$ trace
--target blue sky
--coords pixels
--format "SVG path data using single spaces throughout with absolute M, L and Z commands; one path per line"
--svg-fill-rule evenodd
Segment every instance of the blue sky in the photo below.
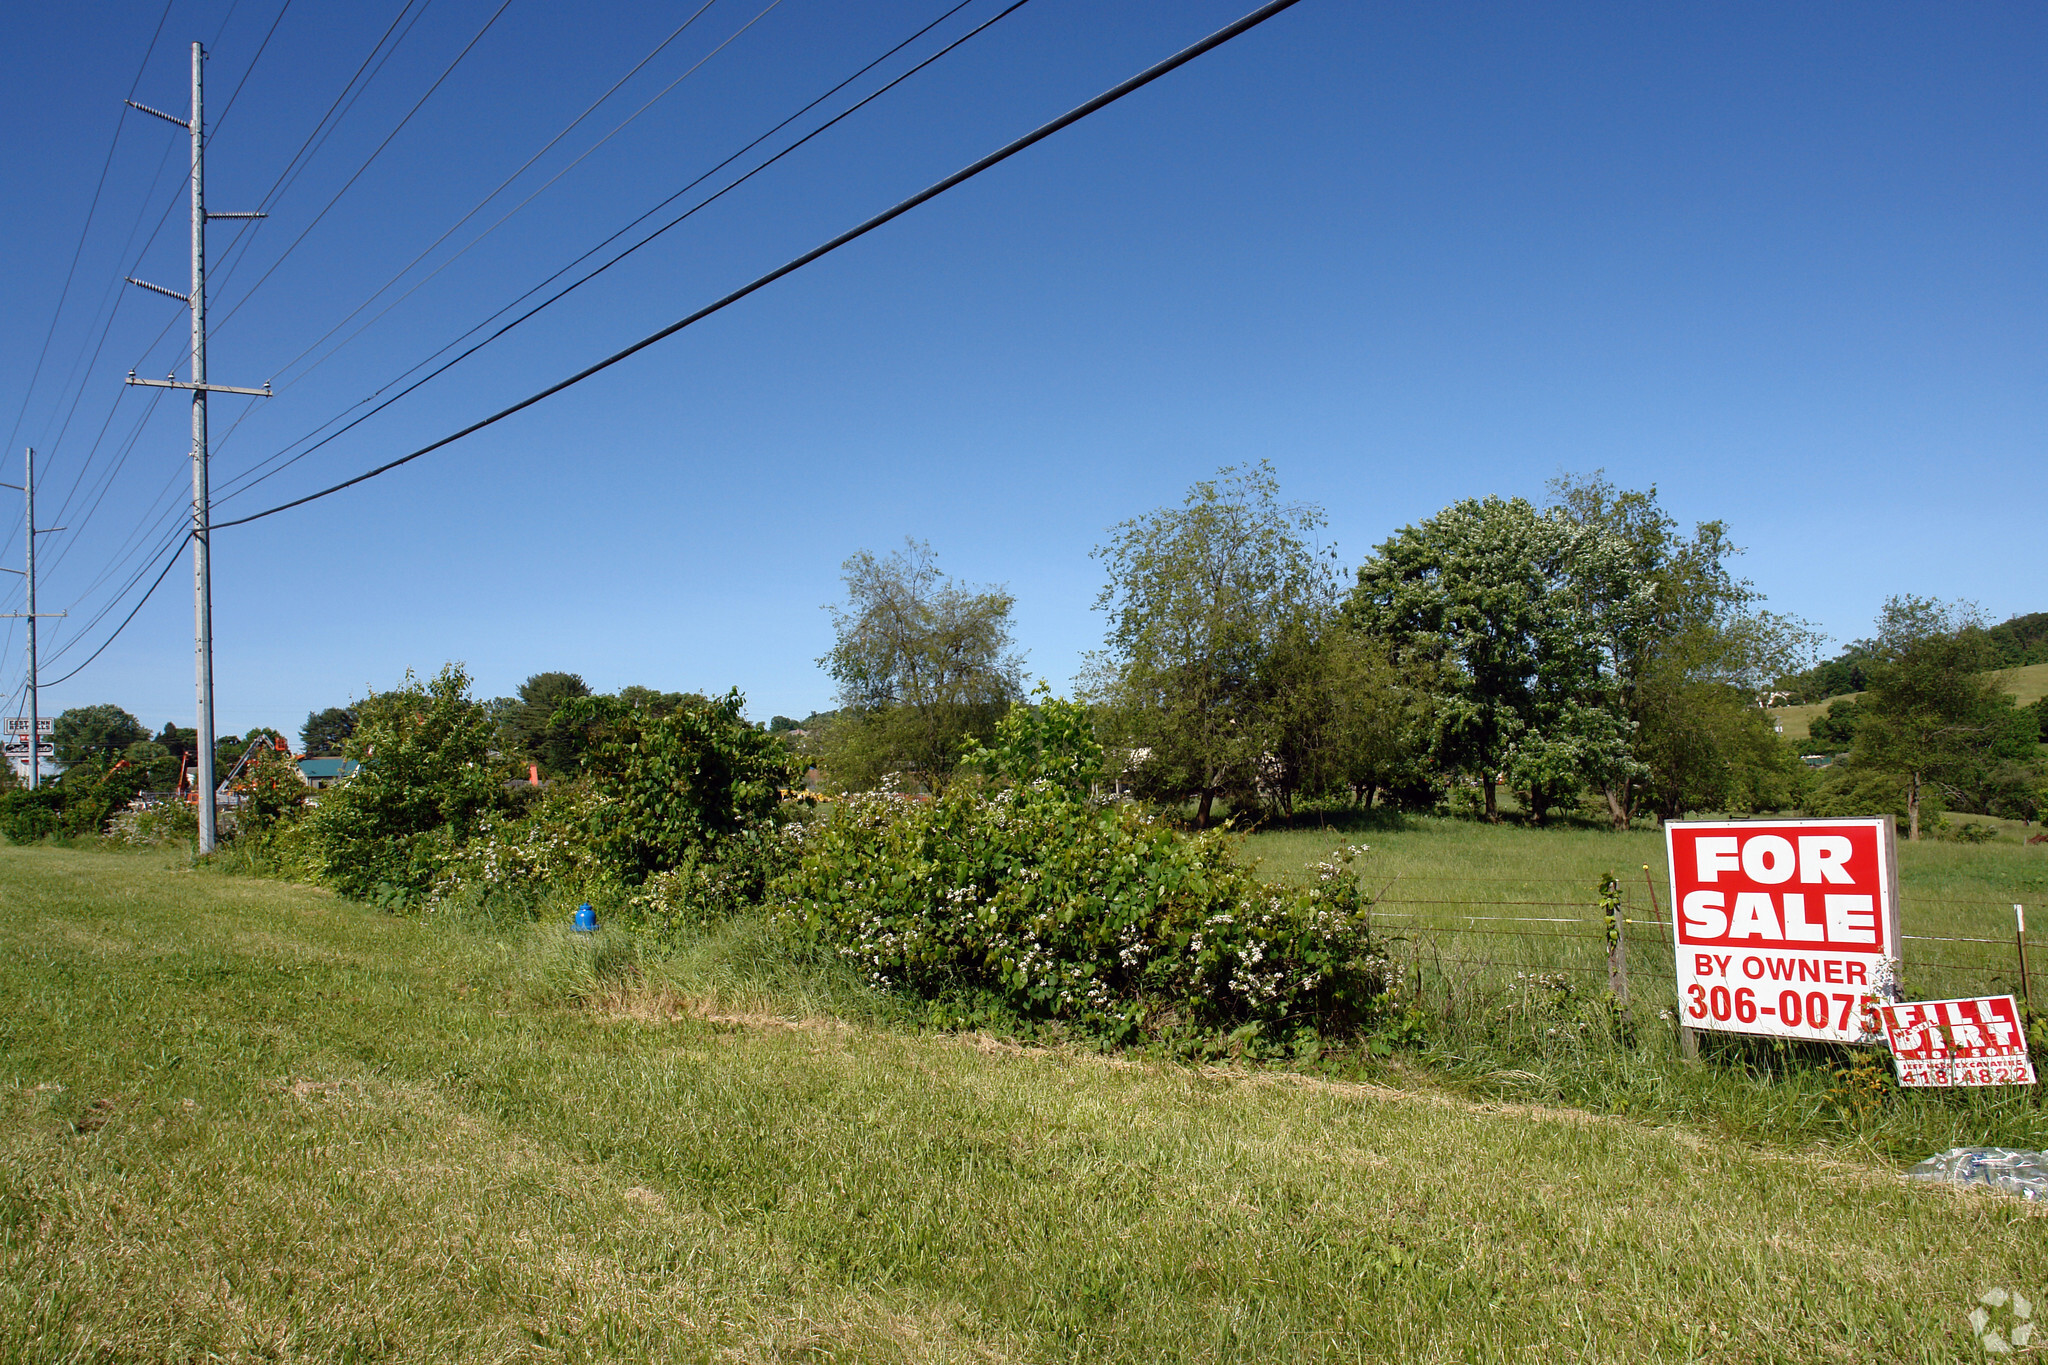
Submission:
M 1771 606 L 1853 639 L 1895 591 L 1976 599 L 1993 618 L 2048 608 L 2038 535 L 2048 412 L 2048 12 L 2037 6 L 1374 6 L 1311 1 L 838 254 L 538 408 L 346 494 L 215 537 L 219 725 L 296 728 L 307 712 L 461 659 L 490 696 L 545 668 L 578 671 L 596 688 L 743 689 L 756 717 L 829 705 L 827 613 L 848 554 L 926 538 L 950 574 L 1009 586 L 1031 671 L 1064 685 L 1101 634 L 1093 548 L 1111 524 L 1168 502 L 1222 465 L 1270 458 L 1289 496 L 1322 504 L 1345 561 L 1461 496 L 1541 493 L 1560 470 L 1655 486 L 1679 519 L 1725 519 Z M 248 292 L 487 20 L 501 0 L 430 0 L 237 257 L 229 225 L 214 226 L 213 381 L 281 386 L 271 401 L 216 400 L 217 488 L 363 397 L 945 9 L 946 4 L 722 0 L 366 314 L 377 311 L 721 43 L 697 71 L 455 262 L 317 367 L 289 363 L 545 144 L 688 15 L 683 7 L 515 1 L 284 262 Z M 177 304 L 115 283 L 125 270 L 179 288 L 187 271 L 182 200 L 140 252 L 183 175 L 178 130 L 128 115 L 48 354 L 42 346 L 125 95 L 182 113 L 191 38 L 209 44 L 209 110 L 236 96 L 208 154 L 211 207 L 253 207 L 405 3 L 289 6 L 252 69 L 277 0 L 176 0 L 145 65 L 161 3 L 30 7 L 15 18 L 18 72 L 8 89 L 0 420 L 43 459 L 41 513 L 78 529 L 45 538 L 43 610 L 62 610 L 44 676 L 66 673 L 129 611 L 128 581 L 186 479 L 187 410 L 120 387 L 124 373 L 179 365 Z M 1036 0 L 447 376 L 219 508 L 222 519 L 321 487 L 454 429 L 663 325 L 1238 15 L 1244 3 Z M 182 564 L 92 667 L 44 693 L 45 709 L 114 700 L 153 726 L 191 719 L 190 575 Z M 0 686 L 19 685 L 21 633 L 0 631 Z M 977 0 L 915 52 L 997 11 Z

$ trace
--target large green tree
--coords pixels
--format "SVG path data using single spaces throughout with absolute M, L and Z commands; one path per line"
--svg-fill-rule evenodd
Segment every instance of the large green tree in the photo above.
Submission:
M 1594 652 L 1573 662 L 1586 678 L 1599 677 L 1600 705 L 1621 723 L 1610 759 L 1591 768 L 1615 827 L 1624 829 L 1645 800 L 1667 818 L 1691 809 L 1734 809 L 1750 794 L 1776 792 L 1790 776 L 1791 756 L 1759 742 L 1772 728 L 1759 703 L 1763 688 L 1811 658 L 1813 635 L 1803 623 L 1761 609 L 1761 594 L 1731 571 L 1736 549 L 1721 521 L 1700 522 L 1688 533 L 1658 505 L 1656 491 L 1620 491 L 1596 471 L 1592 476 L 1558 478 L 1550 484 L 1556 508 L 1580 533 L 1565 569 L 1564 589 L 1574 603 Z
M 1539 510 L 1523 498 L 1462 500 L 1419 525 L 1404 527 L 1363 564 L 1344 608 L 1348 619 L 1359 631 L 1385 642 L 1398 658 L 1435 669 L 1437 691 L 1426 741 L 1427 755 L 1439 769 L 1477 779 L 1483 790 L 1486 817 L 1498 819 L 1497 786 L 1503 775 L 1527 793 L 1539 819 L 1544 809 L 1574 795 L 1585 781 L 1638 768 L 1629 751 L 1626 720 L 1614 705 L 1612 673 L 1603 667 L 1602 636 L 1587 598 L 1594 584 L 1625 584 L 1625 546 L 1601 527 L 1579 524 L 1557 510 Z
M 862 549 L 842 565 L 846 602 L 830 607 L 835 634 L 834 649 L 818 661 L 837 684 L 839 712 L 829 727 L 823 748 L 827 774 L 842 787 L 865 789 L 893 773 L 907 774 L 934 792 L 944 789 L 966 749 L 992 735 L 996 723 L 1022 693 L 1022 661 L 1010 632 L 1014 597 L 1004 589 L 961 584 L 941 574 L 928 544 L 907 540 L 905 548 L 882 558 Z
M 1267 781 L 1285 808 L 1297 793 L 1313 797 L 1347 796 L 1369 808 L 1378 792 L 1414 786 L 1418 775 L 1419 737 L 1428 732 L 1431 674 L 1413 663 L 1406 671 L 1395 663 L 1383 643 L 1354 631 L 1334 612 L 1282 637 L 1268 667 L 1276 742 Z
M 1985 672 L 1995 660 L 1991 643 L 1972 607 L 1908 595 L 1889 598 L 1881 614 L 1876 642 L 1879 660 L 1865 698 L 1851 763 L 1893 776 L 1904 784 L 1909 840 L 1920 839 L 1923 795 L 1932 786 L 1952 804 L 1960 797 L 1981 809 L 1999 765 L 2033 759 L 2036 744 L 2029 719 Z
M 520 685 L 516 699 L 500 704 L 499 713 L 513 751 L 533 762 L 551 776 L 573 776 L 590 741 L 587 725 L 569 718 L 565 705 L 593 694 L 580 675 L 560 670 L 533 674 Z
M 1135 787 L 1148 796 L 1197 801 L 1196 824 L 1208 824 L 1218 795 L 1254 798 L 1282 745 L 1285 711 L 1279 695 L 1316 677 L 1318 638 L 1333 608 L 1331 556 L 1315 543 L 1325 517 L 1314 505 L 1283 503 L 1272 466 L 1226 468 L 1189 489 L 1181 504 L 1121 522 L 1096 552 L 1109 577 L 1095 605 L 1109 616 L 1104 650 L 1092 662 L 1090 693 L 1101 705 Z
M 52 729 L 52 742 L 58 762 L 68 767 L 99 757 L 118 756 L 134 743 L 151 740 L 150 734 L 136 717 L 112 703 L 69 708 L 55 719 Z
M 339 755 L 354 732 L 358 717 L 354 707 L 330 707 L 319 711 L 310 712 L 300 730 L 303 753 L 309 757 Z

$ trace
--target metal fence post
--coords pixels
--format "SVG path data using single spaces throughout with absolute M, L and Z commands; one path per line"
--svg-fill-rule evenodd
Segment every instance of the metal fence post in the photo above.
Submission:
M 2027 1016 L 2031 1019 L 2033 1013 L 2030 979 L 2026 952 L 2024 910 L 2023 904 L 2015 903 L 2013 907 L 2016 919 L 2016 947 L 2023 1002 Z

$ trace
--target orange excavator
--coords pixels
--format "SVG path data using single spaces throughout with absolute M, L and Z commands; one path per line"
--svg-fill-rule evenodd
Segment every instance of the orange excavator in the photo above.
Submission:
M 288 742 L 281 736 L 257 736 L 249 744 L 230 772 L 219 784 L 219 789 L 232 790 L 236 780 L 257 754 L 267 748 L 286 755 L 290 754 Z M 189 772 L 193 755 L 189 752 L 182 754 L 176 790 L 186 803 L 196 805 L 198 793 L 188 790 Z

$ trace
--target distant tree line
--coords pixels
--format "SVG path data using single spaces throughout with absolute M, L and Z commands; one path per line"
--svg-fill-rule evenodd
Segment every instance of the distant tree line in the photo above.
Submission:
M 1816 776 L 1765 706 L 1790 678 L 1834 677 L 1812 667 L 1818 637 L 1805 623 L 1772 611 L 1732 567 L 1739 552 L 1722 522 L 1680 526 L 1648 491 L 1621 490 L 1599 474 L 1554 480 L 1546 500 L 1469 498 L 1391 536 L 1349 572 L 1321 542 L 1322 509 L 1284 500 L 1269 465 L 1226 470 L 1192 487 L 1181 503 L 1118 524 L 1095 554 L 1104 567 L 1105 646 L 1091 657 L 1080 689 L 1107 750 L 1105 784 L 1187 810 L 1198 827 L 1228 810 L 1288 815 L 1303 801 L 1459 809 L 1498 820 L 1504 792 L 1534 822 L 1593 812 L 1618 829 L 1641 817 L 1827 806 L 1896 809 L 1914 832 L 1926 806 L 2026 815 L 2039 803 L 2038 709 L 2018 711 L 1980 673 L 2035 648 L 2048 613 L 1987 630 L 1914 598 L 1895 599 L 1877 633 L 1835 660 L 1871 697 L 1820 718 L 1815 732 L 1855 755 L 1839 772 Z M 845 563 L 846 602 L 832 609 L 836 647 L 820 661 L 838 685 L 837 709 L 796 726 L 830 783 L 851 791 L 889 784 L 940 794 L 1024 689 L 1007 590 L 963 584 L 941 575 L 927 546 L 914 542 L 885 558 L 863 551 Z M 1858 706 L 1886 718 L 1855 743 Z

